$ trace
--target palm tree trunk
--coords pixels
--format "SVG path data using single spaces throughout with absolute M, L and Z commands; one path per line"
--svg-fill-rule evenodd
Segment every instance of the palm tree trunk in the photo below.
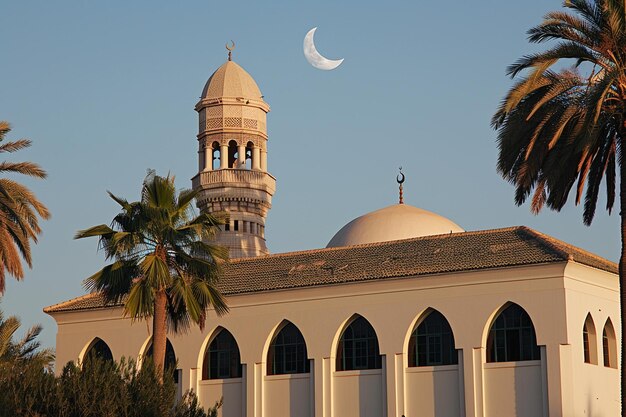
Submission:
M 153 320 L 153 358 L 156 370 L 158 374 L 160 382 L 163 382 L 163 376 L 167 339 L 166 304 L 167 300 L 165 290 L 160 290 L 156 295 L 155 300 Z
M 626 339 L 624 336 L 624 331 L 626 324 L 626 285 L 623 284 L 626 277 L 626 143 L 622 142 L 619 145 L 619 157 L 620 193 L 619 197 L 620 201 L 620 210 L 622 250 L 619 260 L 619 299 L 620 301 L 621 335 L 620 370 L 621 378 L 620 393 L 622 409 L 622 417 L 626 417 L 626 404 L 624 404 L 624 387 L 626 387 L 626 374 L 624 366 L 624 360 L 626 357 Z M 626 126 L 623 127 L 624 132 L 619 132 L 626 133 Z M 624 134 L 619 137 L 624 138 Z

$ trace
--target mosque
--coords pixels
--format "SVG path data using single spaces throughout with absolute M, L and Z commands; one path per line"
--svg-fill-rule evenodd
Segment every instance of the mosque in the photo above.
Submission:
M 193 327 L 187 334 L 168 334 L 167 361 L 176 364 L 175 379 L 180 392 L 192 388 L 206 407 L 223 397 L 222 417 L 461 417 L 614 416 L 620 413 L 618 356 L 620 336 L 617 265 L 600 257 L 524 226 L 468 232 L 449 219 L 401 202 L 359 217 L 345 225 L 330 240 L 326 248 L 270 255 L 264 236 L 265 223 L 277 182 L 269 172 L 266 116 L 270 109 L 254 79 L 230 58 L 211 75 L 195 108 L 199 115 L 199 169 L 191 184 L 199 192 L 197 204 L 201 211 L 228 211 L 231 220 L 218 232 L 217 243 L 229 248 L 232 261 L 226 266 L 219 287 L 227 299 L 231 312 L 221 318 L 211 313 L 203 331 Z M 150 324 L 130 322 L 119 305 L 106 305 L 97 294 L 89 294 L 43 309 L 57 321 L 57 372 L 69 360 L 81 360 L 92 353 L 115 359 L 151 354 Z

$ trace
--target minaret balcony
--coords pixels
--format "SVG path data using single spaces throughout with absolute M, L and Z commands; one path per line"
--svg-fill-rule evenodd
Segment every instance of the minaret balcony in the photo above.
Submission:
M 276 179 L 270 174 L 263 171 L 244 169 L 218 169 L 220 170 L 205 171 L 198 173 L 192 180 L 193 189 L 212 189 L 225 187 L 246 188 L 261 190 L 273 196 L 276 186 Z

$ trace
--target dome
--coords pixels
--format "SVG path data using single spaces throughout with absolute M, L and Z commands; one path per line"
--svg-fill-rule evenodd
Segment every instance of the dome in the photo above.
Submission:
M 461 232 L 465 231 L 457 224 L 442 216 L 419 208 L 404 204 L 396 204 L 372 212 L 359 217 L 353 220 L 340 229 L 328 243 L 327 247 L 340 247 L 379 242 L 391 241 L 425 236 Z
M 228 97 L 233 98 L 245 98 L 262 101 L 262 94 L 253 78 L 240 66 L 232 61 L 227 61 L 214 72 L 206 83 L 201 96 L 202 99 L 212 99 Z

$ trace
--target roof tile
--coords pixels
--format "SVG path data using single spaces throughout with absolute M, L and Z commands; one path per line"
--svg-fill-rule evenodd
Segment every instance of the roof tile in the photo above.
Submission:
M 595 268 L 617 274 L 617 265 L 603 258 L 531 229 L 522 226 L 499 229 L 422 237 L 398 241 L 293 252 L 250 258 L 235 259 L 225 266 L 218 287 L 226 295 L 231 295 L 297 288 L 404 277 L 547 263 L 574 261 Z M 46 313 L 107 307 L 103 298 L 95 293 L 44 308 Z

